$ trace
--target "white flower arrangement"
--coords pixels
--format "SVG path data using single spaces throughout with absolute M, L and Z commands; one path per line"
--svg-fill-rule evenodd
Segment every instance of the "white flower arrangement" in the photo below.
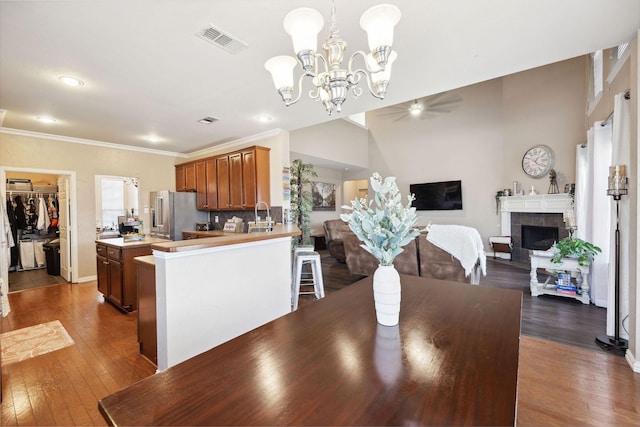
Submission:
M 370 253 L 379 261 L 380 265 L 387 266 L 393 265 L 394 258 L 403 251 L 403 247 L 418 235 L 419 231 L 414 226 L 416 219 L 416 209 L 410 206 L 415 197 L 410 193 L 406 207 L 402 205 L 400 192 L 395 182 L 396 177 L 388 177 L 383 180 L 377 172 L 372 174 L 370 180 L 372 188 L 375 193 L 375 198 L 367 203 L 366 199 L 355 199 L 351 201 L 351 206 L 342 206 L 343 209 L 351 210 L 352 214 L 341 214 L 341 219 L 349 224 L 350 228 L 363 243 L 361 247 Z M 375 209 L 371 206 L 375 202 Z

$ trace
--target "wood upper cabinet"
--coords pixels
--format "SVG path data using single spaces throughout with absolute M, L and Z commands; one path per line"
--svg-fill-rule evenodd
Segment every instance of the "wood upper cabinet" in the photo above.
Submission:
M 208 158 L 195 162 L 196 174 L 196 199 L 197 209 L 202 210 L 218 210 L 217 173 L 216 158 Z
M 197 191 L 196 185 L 197 181 L 196 174 L 196 162 L 189 162 L 191 163 L 186 163 L 175 166 L 176 178 L 176 191 L 189 192 L 193 192 Z
M 229 174 L 229 156 L 221 156 L 216 158 L 217 174 L 218 209 L 230 209 Z
M 254 209 L 258 201 L 264 201 L 270 205 L 270 148 L 254 146 L 246 149 L 217 157 L 217 170 L 218 205 L 218 209 L 239 210 Z
M 196 191 L 197 209 L 213 211 L 218 210 L 245 210 L 254 209 L 258 202 L 263 201 L 270 205 L 270 148 L 254 146 L 245 149 L 214 157 L 207 158 L 184 164 L 176 165 L 176 191 Z M 186 179 L 193 174 L 193 185 Z
M 243 167 L 242 153 L 236 153 L 229 155 L 229 179 L 230 209 L 235 210 L 241 210 L 245 207 L 243 195 Z

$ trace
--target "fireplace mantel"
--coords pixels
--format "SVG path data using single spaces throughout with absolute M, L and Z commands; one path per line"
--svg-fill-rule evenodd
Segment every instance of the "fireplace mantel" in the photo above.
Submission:
M 568 193 L 561 193 L 559 194 L 525 195 L 521 196 L 500 196 L 501 231 L 503 236 L 507 236 L 511 234 L 511 212 L 538 213 L 563 213 L 572 209 L 571 199 Z

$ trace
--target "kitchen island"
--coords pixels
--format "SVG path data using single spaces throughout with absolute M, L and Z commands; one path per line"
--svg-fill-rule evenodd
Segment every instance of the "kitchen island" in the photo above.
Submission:
M 159 242 L 151 246 L 155 262 L 157 327 L 157 351 L 158 369 L 163 370 L 290 312 L 291 307 L 291 238 L 301 233 L 296 225 L 276 225 L 271 232 L 239 233 L 209 232 L 213 237 L 190 240 Z
M 120 237 L 105 238 L 96 240 L 97 285 L 99 292 L 103 294 L 104 298 L 120 310 L 126 313 L 137 309 L 137 297 L 136 270 L 133 258 L 152 254 L 151 244 L 166 242 L 168 240 L 147 236 L 142 239 L 127 241 Z

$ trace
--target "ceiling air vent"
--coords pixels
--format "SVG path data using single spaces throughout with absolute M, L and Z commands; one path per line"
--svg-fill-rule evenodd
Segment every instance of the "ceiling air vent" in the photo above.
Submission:
M 206 124 L 210 124 L 219 121 L 219 119 L 218 118 L 210 117 L 206 117 L 199 120 L 198 121 L 199 123 Z
M 210 25 L 197 32 L 196 36 L 232 54 L 236 54 L 247 47 L 248 45 L 222 30 L 211 25 Z

